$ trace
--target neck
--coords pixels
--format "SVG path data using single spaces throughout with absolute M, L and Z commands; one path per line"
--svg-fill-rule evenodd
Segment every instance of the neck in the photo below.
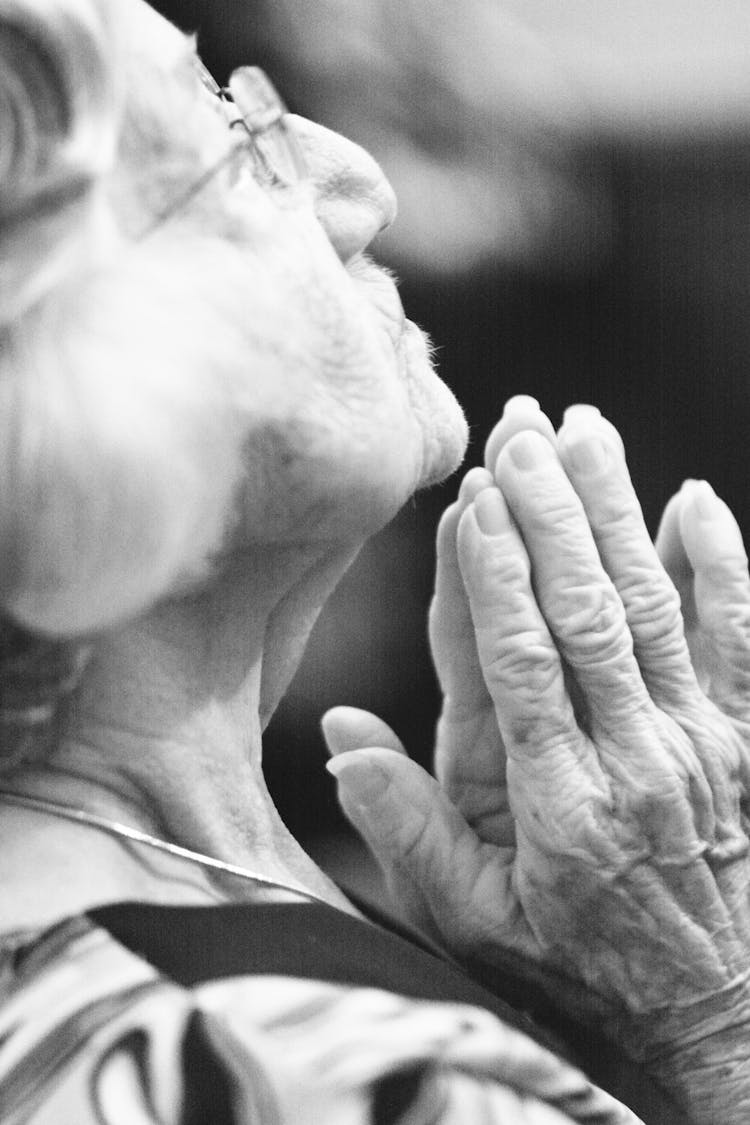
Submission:
M 221 578 L 201 594 L 172 601 L 103 638 L 75 701 L 64 734 L 49 761 L 16 771 L 2 787 L 83 809 L 220 860 L 253 870 L 271 879 L 308 888 L 313 894 L 345 908 L 346 901 L 286 830 L 267 792 L 261 766 L 261 730 L 292 674 L 318 610 L 352 557 L 351 550 L 312 550 L 266 553 L 225 564 Z M 90 872 L 66 865 L 66 885 L 73 910 L 128 892 L 123 883 L 122 847 L 98 830 L 60 821 L 42 823 L 44 814 L 26 809 L 0 812 L 0 877 L 4 890 L 18 873 L 38 891 L 40 870 L 29 871 L 28 833 L 44 832 L 47 871 L 53 856 L 65 857 L 84 834 L 99 858 L 111 853 L 117 857 L 112 878 L 106 861 L 97 888 L 91 885 Z M 184 901 L 183 880 L 171 880 L 172 857 L 167 857 L 157 873 L 158 894 L 139 871 L 140 897 Z M 235 877 L 220 883 L 222 894 L 231 899 L 247 891 Z M 144 866 L 137 845 L 127 849 L 129 861 Z M 81 887 L 88 887 L 91 901 L 81 902 Z M 217 879 L 209 881 L 215 898 Z

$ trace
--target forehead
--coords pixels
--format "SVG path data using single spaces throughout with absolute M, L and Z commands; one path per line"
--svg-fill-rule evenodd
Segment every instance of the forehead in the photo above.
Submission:
M 182 32 L 158 13 L 144 0 L 120 0 L 118 4 L 123 37 L 126 47 L 139 55 L 150 57 L 164 72 L 175 72 L 188 67 L 195 56 L 195 47 L 193 39 Z

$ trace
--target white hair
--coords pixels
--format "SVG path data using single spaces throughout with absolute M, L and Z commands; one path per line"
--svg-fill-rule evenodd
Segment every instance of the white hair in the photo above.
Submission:
M 19 652 L 18 625 L 33 637 L 58 640 L 62 650 L 148 608 L 158 597 L 205 577 L 230 525 L 253 409 L 238 375 L 249 361 L 264 362 L 255 328 L 264 318 L 246 316 L 248 263 L 231 239 L 199 234 L 194 221 L 187 241 L 173 224 L 140 241 L 123 228 L 196 176 L 194 138 L 169 116 L 169 89 L 158 86 L 164 75 L 151 72 L 135 83 L 128 69 L 149 63 L 118 56 L 116 5 L 105 0 L 0 0 L 0 724 L 3 710 L 2 617 L 14 624 L 13 653 Z M 135 197 L 135 205 L 117 212 L 124 193 Z

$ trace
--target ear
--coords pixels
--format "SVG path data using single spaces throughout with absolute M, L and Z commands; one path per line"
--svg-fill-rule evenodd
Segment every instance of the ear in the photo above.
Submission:
M 113 158 L 119 126 L 119 112 L 113 73 L 113 46 L 102 7 L 94 0 L 16 0 L 0 4 L 0 324 L 14 320 L 63 277 L 73 249 L 87 239 L 96 188 Z

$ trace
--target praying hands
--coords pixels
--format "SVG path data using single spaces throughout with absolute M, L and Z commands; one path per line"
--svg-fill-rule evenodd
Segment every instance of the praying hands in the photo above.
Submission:
M 655 547 L 645 527 L 617 432 L 593 407 L 571 407 L 558 434 L 533 400 L 522 397 L 511 401 L 487 443 L 486 467 L 469 470 L 438 531 L 437 581 L 430 619 L 431 646 L 445 700 L 436 738 L 436 781 L 407 758 L 396 736 L 375 717 L 344 707 L 328 713 L 324 725 L 343 808 L 379 860 L 400 907 L 458 957 L 491 962 L 509 953 L 555 973 L 632 1057 L 640 1057 L 695 1121 L 745 1121 L 750 1107 L 750 1065 L 745 1048 L 750 1029 L 747 795 L 750 758 L 750 586 L 741 534 L 729 510 L 705 482 L 687 482 L 668 505 Z

